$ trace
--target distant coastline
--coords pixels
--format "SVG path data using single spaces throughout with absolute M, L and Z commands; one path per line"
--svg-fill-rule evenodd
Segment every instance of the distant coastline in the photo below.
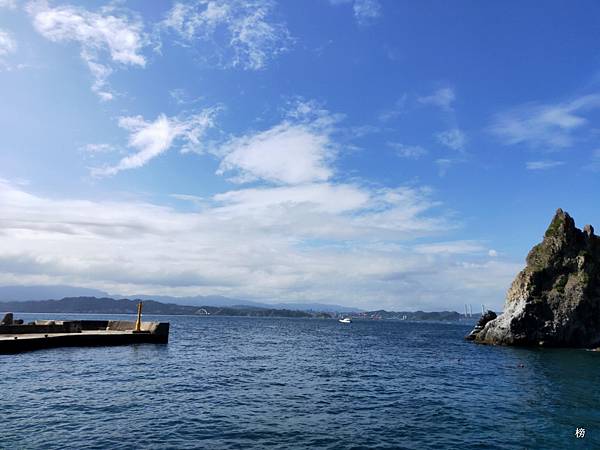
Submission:
M 428 312 L 421 311 L 405 312 L 398 312 L 381 310 L 360 312 L 342 311 L 336 312 L 259 307 L 246 305 L 220 306 L 198 306 L 180 305 L 172 303 L 164 303 L 152 300 L 143 300 L 144 304 L 143 309 L 145 314 L 168 315 L 195 315 L 253 317 L 330 318 L 335 318 L 342 315 L 349 315 L 356 319 L 373 320 L 443 321 L 454 322 L 465 320 L 464 316 L 454 311 Z M 136 314 L 138 299 L 115 299 L 107 297 L 67 297 L 57 300 L 8 301 L 0 302 L 0 311 L 19 313 L 34 313 L 95 314 Z

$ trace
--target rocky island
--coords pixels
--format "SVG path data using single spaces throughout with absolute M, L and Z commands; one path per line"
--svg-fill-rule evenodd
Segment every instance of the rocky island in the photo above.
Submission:
M 533 247 L 526 258 L 527 265 L 517 276 L 508 291 L 503 313 L 496 318 L 490 315 L 467 337 L 477 342 L 487 344 L 591 348 L 600 346 L 600 238 L 594 235 L 594 228 L 587 224 L 583 230 L 578 229 L 570 215 L 562 210 L 558 209 L 540 244 Z

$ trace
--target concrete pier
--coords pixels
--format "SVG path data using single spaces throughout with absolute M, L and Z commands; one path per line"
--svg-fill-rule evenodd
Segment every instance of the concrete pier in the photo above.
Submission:
M 138 332 L 135 322 L 123 321 L 97 321 L 38 321 L 28 324 L 10 324 L 0 325 L 0 354 L 18 353 L 35 350 L 59 347 L 102 346 L 113 346 L 146 343 L 164 344 L 168 343 L 169 331 L 169 323 L 163 322 L 141 322 Z

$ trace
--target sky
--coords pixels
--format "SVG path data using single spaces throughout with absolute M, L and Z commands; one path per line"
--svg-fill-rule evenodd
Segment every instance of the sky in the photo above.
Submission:
M 593 1 L 456 1 L 345 0 L 272 1 L 268 0 L 122 1 L 0 0 L 0 285 L 68 285 L 97 288 L 122 295 L 219 295 L 265 302 L 322 302 L 369 309 L 414 310 L 464 309 L 465 302 L 501 310 L 507 288 L 560 206 L 571 214 L 579 225 L 600 223 L 598 202 L 600 162 L 600 3 Z

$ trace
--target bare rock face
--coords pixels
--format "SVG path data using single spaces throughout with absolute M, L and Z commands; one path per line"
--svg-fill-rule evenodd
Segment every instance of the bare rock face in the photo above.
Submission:
M 483 313 L 478 322 L 474 328 L 465 338 L 467 340 L 474 340 L 488 322 L 497 318 L 496 312 L 489 310 Z
M 0 322 L 0 325 L 12 325 L 14 321 L 13 317 L 13 313 L 6 313 L 3 318 Z
M 586 225 L 583 231 L 575 227 L 574 221 L 563 209 L 558 209 L 541 243 L 532 248 L 527 257 L 527 266 L 519 273 L 508 291 L 503 314 L 488 322 L 476 335 L 474 340 L 479 343 L 533 346 L 591 347 L 598 347 L 600 343 L 600 238 L 595 235 L 592 225 Z

